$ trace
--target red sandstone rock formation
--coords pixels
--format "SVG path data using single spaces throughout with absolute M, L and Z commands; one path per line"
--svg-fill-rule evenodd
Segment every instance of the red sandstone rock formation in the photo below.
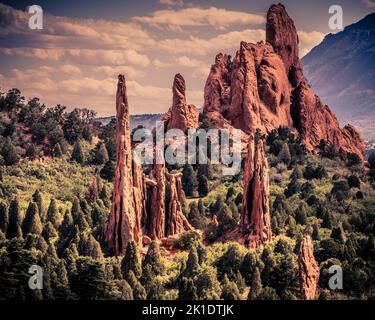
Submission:
M 116 135 L 117 161 L 114 182 L 114 187 L 111 211 L 109 217 L 105 230 L 105 239 L 110 250 L 116 255 L 123 255 L 128 241 L 134 241 L 140 244 L 142 240 L 141 223 L 142 203 L 141 188 L 141 168 L 137 163 L 133 163 L 130 134 L 129 109 L 126 92 L 126 83 L 124 75 L 119 75 L 118 80 L 116 99 L 116 110 L 117 116 Z
M 166 236 L 176 235 L 186 231 L 195 230 L 188 221 L 182 211 L 182 205 L 181 200 L 183 196 L 180 191 L 183 190 L 177 187 L 181 184 L 181 173 L 177 174 L 169 174 L 167 175 L 169 183 L 168 205 L 167 222 L 166 232 Z
M 173 100 L 172 105 L 168 112 L 164 115 L 163 120 L 165 121 L 167 129 L 179 129 L 185 132 L 186 129 L 191 128 L 197 128 L 198 124 L 199 112 L 195 106 L 186 104 L 186 99 L 185 92 L 186 90 L 185 81 L 181 74 L 176 74 L 174 79 L 173 86 Z
M 315 260 L 313 253 L 314 252 L 313 243 L 309 235 L 305 235 L 302 241 L 300 248 L 298 261 L 299 267 L 299 276 L 301 297 L 308 300 L 315 299 L 319 277 L 319 268 Z
M 247 133 L 254 133 L 257 127 L 266 133 L 282 125 L 297 129 L 309 151 L 313 152 L 317 151 L 321 140 L 325 140 L 343 154 L 354 152 L 363 159 L 364 149 L 364 143 L 357 131 L 351 126 L 341 129 L 336 118 L 332 113 L 309 88 L 303 75 L 301 64 L 298 54 L 298 35 L 293 22 L 287 13 L 283 5 L 271 5 L 267 15 L 266 34 L 266 43 L 260 42 L 256 44 L 242 42 L 233 62 L 229 56 L 221 54 L 217 55 L 207 80 L 204 92 L 204 113 L 209 121 L 217 128 L 238 128 Z
M 249 143 L 244 173 L 242 210 L 240 223 L 242 231 L 245 235 L 245 239 L 244 243 L 250 248 L 255 248 L 272 240 L 272 234 L 270 221 L 269 194 L 269 179 L 267 159 L 265 157 L 262 139 L 254 143 L 252 136 Z

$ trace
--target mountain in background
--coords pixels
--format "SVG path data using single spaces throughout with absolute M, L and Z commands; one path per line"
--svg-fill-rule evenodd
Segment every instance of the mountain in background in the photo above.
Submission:
M 366 140 L 375 140 L 375 94 L 375 13 L 373 13 L 358 22 L 347 27 L 339 33 L 327 35 L 321 43 L 310 51 L 302 60 L 305 75 L 314 91 L 332 110 L 336 115 L 342 124 L 351 123 L 359 127 Z

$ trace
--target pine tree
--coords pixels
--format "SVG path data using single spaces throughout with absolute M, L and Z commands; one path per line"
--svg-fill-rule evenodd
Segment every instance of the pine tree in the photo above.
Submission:
M 140 278 L 142 272 L 141 265 L 141 261 L 136 243 L 133 241 L 129 241 L 127 245 L 125 255 L 123 259 L 122 258 L 121 269 L 124 280 L 128 280 L 129 274 L 131 270 L 137 279 Z
M 333 229 L 331 233 L 331 238 L 338 240 L 340 243 L 344 244 L 346 241 L 345 230 L 344 232 L 343 228 L 341 224 L 340 225 L 334 228 Z
M 53 226 L 51 222 L 48 221 L 45 225 L 43 229 L 42 234 L 43 237 L 48 243 L 51 242 L 53 243 L 58 237 L 58 234 L 56 230 Z
M 281 150 L 278 155 L 278 160 L 286 164 L 286 165 L 290 165 L 289 164 L 291 160 L 291 156 L 288 144 L 286 143 L 284 143 Z
M 39 235 L 42 233 L 43 228 L 39 215 L 39 210 L 37 204 L 34 202 L 30 202 L 22 226 L 23 235 L 25 236 L 30 233 L 33 233 Z
M 201 215 L 204 216 L 205 214 L 205 208 L 203 202 L 203 200 L 201 199 L 199 199 L 198 204 L 198 209 Z
M 6 204 L 4 202 L 0 202 L 0 229 L 4 234 L 6 233 L 9 222 L 9 218 L 8 211 Z
M 200 196 L 206 196 L 208 194 L 209 190 L 209 184 L 208 180 L 206 176 L 199 176 L 198 181 L 198 191 Z
M 103 186 L 100 192 L 99 197 L 103 202 L 106 207 L 109 208 L 111 204 L 110 197 L 110 195 L 107 188 L 105 184 L 103 184 Z
M 241 296 L 238 288 L 235 282 L 229 280 L 226 274 L 225 273 L 222 283 L 222 289 L 221 298 L 225 300 L 240 300 L 241 298 Z
M 100 142 L 96 147 L 95 154 L 95 163 L 99 165 L 102 165 L 109 161 L 109 158 L 107 149 L 104 143 Z
M 183 169 L 182 182 L 183 188 L 187 196 L 193 196 L 196 189 L 198 185 L 196 174 L 193 168 L 190 164 L 186 164 Z
M 143 261 L 142 266 L 142 270 L 144 270 L 146 266 L 150 266 L 151 270 L 154 275 L 162 275 L 164 272 L 164 266 L 162 262 L 161 261 L 159 249 L 159 245 L 154 241 L 153 240 L 149 246 L 147 253 Z
M 61 158 L 63 155 L 62 149 L 60 143 L 56 143 L 56 144 L 53 149 L 53 157 L 57 158 Z
M 314 223 L 313 226 L 312 239 L 318 241 L 320 240 L 319 227 L 317 223 Z
M 192 246 L 189 253 L 186 265 L 186 267 L 182 273 L 182 277 L 192 278 L 198 274 L 200 270 L 199 260 L 196 247 L 194 246 Z
M 248 297 L 249 300 L 255 300 L 262 290 L 262 283 L 260 273 L 258 267 L 256 267 L 253 276 L 251 286 Z
M 72 162 L 73 161 L 75 161 L 80 164 L 83 164 L 85 160 L 83 150 L 79 139 L 78 138 L 74 145 L 71 157 Z
M 198 299 L 203 300 L 219 300 L 221 293 L 221 289 L 219 281 L 217 280 L 217 276 L 216 269 L 210 266 L 206 266 L 202 272 L 198 274 L 196 281 L 194 281 L 194 285 L 196 286 L 196 290 Z
M 193 279 L 189 278 L 183 277 L 180 282 L 179 287 L 179 299 L 182 300 L 197 300 L 197 290 L 194 283 Z
M 129 284 L 132 289 L 133 296 L 134 300 L 145 300 L 147 297 L 146 291 L 145 289 L 138 280 L 133 271 L 131 269 L 127 274 L 127 280 Z
M 11 239 L 15 237 L 22 237 L 22 233 L 21 224 L 22 219 L 21 218 L 20 207 L 18 199 L 15 199 L 11 201 L 9 209 L 9 222 L 6 235 L 7 239 Z
M 32 201 L 36 203 L 38 207 L 39 213 L 40 218 L 43 224 L 46 220 L 46 212 L 42 195 L 41 194 L 37 189 L 32 196 Z
M 59 224 L 58 221 L 59 214 L 58 212 L 57 203 L 55 199 L 52 199 L 48 208 L 46 217 L 46 221 L 47 221 L 51 222 L 55 229 L 57 229 Z
M 108 181 L 113 181 L 113 180 L 115 173 L 115 168 L 116 164 L 114 161 L 110 160 L 108 161 L 107 161 L 103 167 L 100 172 L 100 177 Z
M 11 138 L 9 136 L 5 141 L 3 145 L 1 150 L 1 154 L 4 160 L 5 165 L 11 165 L 15 164 L 19 161 L 20 157 L 15 147 L 12 142 Z
M 89 228 L 89 225 L 85 217 L 83 212 L 82 212 L 79 199 L 76 197 L 74 197 L 71 211 L 72 213 L 74 224 L 75 226 L 79 226 L 78 227 L 81 232 Z
M 72 237 L 74 233 L 74 228 L 73 219 L 70 210 L 66 210 L 62 224 L 61 224 L 59 229 L 60 237 L 62 237 L 64 239 Z

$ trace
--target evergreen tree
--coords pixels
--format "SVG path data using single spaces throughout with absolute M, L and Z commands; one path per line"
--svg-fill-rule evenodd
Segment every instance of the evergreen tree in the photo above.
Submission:
M 305 208 L 304 210 L 304 206 L 301 206 L 297 212 L 296 215 L 296 222 L 301 225 L 306 225 L 307 221 L 307 214 Z
M 144 300 L 147 298 L 147 294 L 145 289 L 138 280 L 133 271 L 131 270 L 130 269 L 127 273 L 127 280 L 129 284 L 132 289 L 132 292 L 134 300 Z
M 99 198 L 103 201 L 104 205 L 108 208 L 110 207 L 111 203 L 110 195 L 107 188 L 105 184 L 103 184 L 103 186 L 99 194 Z
M 1 150 L 1 154 L 4 160 L 5 165 L 11 165 L 15 164 L 19 161 L 20 157 L 17 150 L 13 144 L 11 138 L 9 137 L 8 136 L 4 143 Z
M 198 209 L 201 215 L 204 216 L 205 214 L 205 208 L 203 202 L 203 200 L 201 199 L 199 199 L 198 204 Z
M 183 167 L 182 183 L 184 191 L 187 196 L 193 196 L 195 190 L 196 190 L 198 183 L 197 179 L 196 174 L 193 168 L 190 164 L 185 164 L 184 169 Z
M 182 300 L 197 300 L 197 290 L 194 283 L 193 279 L 189 278 L 183 277 L 180 282 L 179 287 L 179 299 Z
M 12 200 L 9 207 L 9 222 L 6 235 L 7 239 L 11 239 L 15 237 L 22 237 L 21 221 L 22 221 L 20 210 L 20 206 L 17 198 L 13 200 Z
M 53 149 L 53 153 L 52 151 L 53 157 L 57 158 L 61 158 L 63 155 L 62 149 L 60 143 L 56 143 Z
M 64 239 L 72 237 L 74 233 L 74 228 L 73 219 L 70 210 L 66 210 L 63 221 L 59 228 L 59 233 L 61 238 L 62 237 Z
M 4 234 L 6 233 L 9 222 L 9 218 L 8 211 L 6 204 L 4 202 L 0 202 L 0 229 Z
M 219 300 L 221 293 L 221 289 L 219 281 L 217 279 L 216 269 L 210 266 L 207 266 L 202 272 L 198 274 L 197 278 L 194 284 L 196 287 L 196 292 L 199 300 Z
M 58 234 L 52 223 L 48 221 L 44 226 L 42 233 L 43 238 L 49 243 L 54 243 L 54 241 L 58 238 Z
M 35 145 L 31 143 L 32 144 L 29 144 L 25 152 L 26 157 L 33 159 L 34 158 L 37 156 L 37 151 Z
M 258 267 L 256 267 L 254 272 L 251 284 L 251 286 L 248 297 L 249 300 L 253 300 L 257 299 L 258 295 L 261 293 L 262 289 L 262 283 L 260 273 Z
M 198 191 L 200 196 L 206 196 L 208 194 L 209 190 L 209 184 L 208 180 L 206 176 L 199 176 L 198 179 Z
M 192 246 L 190 250 L 186 264 L 186 267 L 182 273 L 182 277 L 192 278 L 198 274 L 200 270 L 199 260 L 196 247 L 194 246 Z
M 121 300 L 133 300 L 133 294 L 132 289 L 126 280 L 115 280 L 115 285 L 120 293 L 119 297 L 117 297 Z
M 33 202 L 30 202 L 22 226 L 23 235 L 26 236 L 27 234 L 32 233 L 39 235 L 42 233 L 43 228 L 39 215 L 39 210 L 37 204 Z
M 240 266 L 240 271 L 243 277 L 244 277 L 247 284 L 251 284 L 253 274 L 257 265 L 257 257 L 254 251 L 250 251 L 246 253 Z
M 189 221 L 195 228 L 199 229 L 203 229 L 205 225 L 205 220 L 202 216 L 199 210 L 196 202 L 195 201 L 190 204 Z
M 74 197 L 71 211 L 72 213 L 73 221 L 75 226 L 78 226 L 79 230 L 82 232 L 88 228 L 89 228 L 89 225 L 85 217 L 83 211 L 82 213 L 80 202 L 78 198 L 76 197 Z
M 290 165 L 289 164 L 291 160 L 291 156 L 288 144 L 286 143 L 284 143 L 278 155 L 278 160 L 286 164 L 286 165 Z
M 99 260 L 103 258 L 103 254 L 100 245 L 96 239 L 90 234 L 82 234 L 79 241 L 78 248 L 80 255 L 85 256 L 89 256 L 95 260 Z
M 102 165 L 109 161 L 109 158 L 107 149 L 104 143 L 100 142 L 96 147 L 95 154 L 95 163 L 99 165 Z
M 38 207 L 39 213 L 40 218 L 43 224 L 46 220 L 46 212 L 43 200 L 43 198 L 41 194 L 37 189 L 32 196 L 32 201 L 36 203 Z
M 100 177 L 108 181 L 113 181 L 115 173 L 115 167 L 116 165 L 114 161 L 110 160 L 108 161 L 107 161 L 103 167 L 100 172 Z
M 131 273 L 132 271 L 134 275 L 138 280 L 140 277 L 142 272 L 141 265 L 141 261 L 136 243 L 133 241 L 129 241 L 127 244 L 125 255 L 122 260 L 121 267 L 121 271 L 124 279 L 128 280 L 130 271 Z
M 341 224 L 338 226 L 333 228 L 331 234 L 331 238 L 332 238 L 339 241 L 340 243 L 344 244 L 346 241 L 345 230 L 344 232 L 343 228 Z
M 334 221 L 334 219 L 332 213 L 331 213 L 327 211 L 323 216 L 323 218 L 322 227 L 325 228 L 332 229 Z
M 57 229 L 59 224 L 58 222 L 59 214 L 57 206 L 57 203 L 55 199 L 52 199 L 48 208 L 47 212 L 46 221 L 47 221 L 51 222 L 55 229 Z
M 317 223 L 314 223 L 313 226 L 312 239 L 318 241 L 320 240 L 319 227 Z
M 159 249 L 159 245 L 154 241 L 153 240 L 149 246 L 147 253 L 143 261 L 142 266 L 142 270 L 144 270 L 146 266 L 150 266 L 151 268 L 151 272 L 155 275 L 160 275 L 164 274 L 164 266 L 162 262 L 161 261 Z
M 240 300 L 241 298 L 239 290 L 235 282 L 229 280 L 226 274 L 225 273 L 222 283 L 222 289 L 221 298 L 225 300 Z
M 80 140 L 78 138 L 74 145 L 71 157 L 72 162 L 73 161 L 75 161 L 80 164 L 83 164 L 85 160 L 84 157 L 84 155 Z

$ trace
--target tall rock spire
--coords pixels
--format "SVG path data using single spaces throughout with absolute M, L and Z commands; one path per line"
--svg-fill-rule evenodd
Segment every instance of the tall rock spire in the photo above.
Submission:
M 116 137 L 117 159 L 114 181 L 114 187 L 111 210 L 105 231 L 105 238 L 109 248 L 116 255 L 124 255 L 127 243 L 132 240 L 140 244 L 142 239 L 141 228 L 141 214 L 142 210 L 141 205 L 142 204 L 141 193 L 142 187 L 140 186 L 142 173 L 139 165 L 133 162 L 130 133 L 129 109 L 126 91 L 126 81 L 124 75 L 119 75 L 118 80 L 116 98 Z M 133 173 L 138 178 L 133 180 Z
M 166 129 L 179 129 L 185 132 L 186 129 L 190 128 L 194 128 L 198 127 L 198 122 L 199 112 L 196 107 L 192 105 L 188 105 L 186 101 L 186 88 L 185 81 L 181 74 L 176 74 L 174 78 L 173 87 L 172 89 L 173 93 L 173 100 L 172 105 L 168 112 L 164 115 L 163 119 L 166 123 Z
M 314 252 L 313 243 L 311 238 L 309 235 L 305 235 L 301 243 L 298 260 L 299 267 L 299 271 L 300 291 L 302 299 L 306 299 L 308 300 L 315 299 L 319 277 L 319 268 L 315 260 L 313 252 Z
M 275 51 L 282 59 L 287 74 L 293 86 L 298 85 L 300 81 L 304 79 L 298 51 L 299 51 L 299 38 L 293 21 L 290 17 L 282 4 L 277 4 L 270 7 L 267 14 L 266 33 L 266 41 L 271 44 Z
M 249 144 L 244 173 L 243 190 L 243 196 L 241 220 L 241 225 L 242 231 L 245 235 L 245 245 L 251 248 L 255 248 L 272 240 L 272 234 L 270 220 L 270 213 L 269 202 L 270 198 L 269 191 L 269 181 L 268 166 L 263 147 L 263 143 L 261 139 L 255 142 L 251 136 Z

